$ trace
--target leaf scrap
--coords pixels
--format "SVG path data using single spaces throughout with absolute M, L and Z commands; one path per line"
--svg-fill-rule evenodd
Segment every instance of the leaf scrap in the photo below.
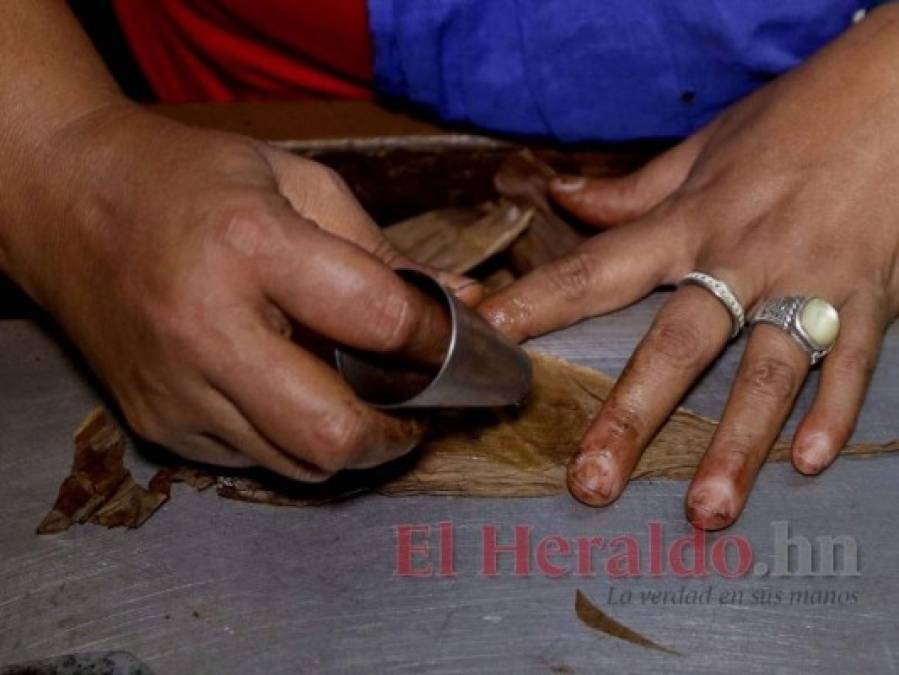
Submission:
M 387 238 L 401 253 L 418 262 L 443 270 L 460 274 L 465 273 L 507 248 L 529 227 L 533 214 L 533 208 L 521 207 L 508 200 L 471 209 L 447 209 L 428 212 L 385 228 L 384 233 Z
M 607 614 L 589 600 L 585 594 L 577 589 L 575 599 L 575 612 L 580 621 L 592 629 L 610 636 L 621 639 L 641 647 L 680 656 L 679 652 L 652 641 L 636 631 L 622 624 Z
M 547 194 L 549 181 L 555 174 L 554 169 L 540 161 L 530 150 L 526 149 L 508 156 L 493 180 L 500 194 L 522 207 L 534 209 L 534 216 L 528 230 L 511 246 L 509 257 L 516 272 L 524 274 L 545 263 L 564 256 L 586 239 L 557 214 L 549 202 Z
M 72 470 L 61 486 L 54 506 L 37 528 L 38 534 L 55 534 L 66 530 L 76 523 L 82 524 L 89 522 L 109 527 L 138 528 L 169 499 L 171 483 L 180 481 L 189 483 L 200 491 L 214 483 L 215 478 L 191 467 L 163 468 L 155 475 L 146 489 L 138 484 L 124 465 L 126 437 L 104 410 L 98 407 L 91 412 L 75 433 L 75 450 Z

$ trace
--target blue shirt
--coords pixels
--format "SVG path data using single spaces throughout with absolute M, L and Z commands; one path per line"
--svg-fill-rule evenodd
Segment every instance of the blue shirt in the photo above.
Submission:
M 368 0 L 370 23 L 374 38 L 376 85 L 381 92 L 425 106 L 447 121 L 467 123 L 489 130 L 572 141 L 688 136 L 732 103 L 797 64 L 850 26 L 856 12 L 877 3 L 872 0 Z

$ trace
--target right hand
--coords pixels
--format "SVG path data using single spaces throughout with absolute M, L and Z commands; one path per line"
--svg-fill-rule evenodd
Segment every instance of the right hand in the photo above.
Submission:
M 415 421 L 390 416 L 361 402 L 331 368 L 291 336 L 292 328 L 357 348 L 382 352 L 427 353 L 443 329 L 441 312 L 391 271 L 391 267 L 412 266 L 396 254 L 335 173 L 322 166 L 243 137 L 185 127 L 127 105 L 104 108 L 66 127 L 54 140 L 52 153 L 22 161 L 30 185 L 41 192 L 6 210 L 4 266 L 63 326 L 115 397 L 135 432 L 192 460 L 228 466 L 261 465 L 293 479 L 317 482 L 344 468 L 367 468 L 399 457 L 414 447 L 423 431 Z M 461 292 L 462 299 L 477 300 L 478 287 L 472 284 Z M 445 284 L 462 286 L 464 279 L 443 277 Z

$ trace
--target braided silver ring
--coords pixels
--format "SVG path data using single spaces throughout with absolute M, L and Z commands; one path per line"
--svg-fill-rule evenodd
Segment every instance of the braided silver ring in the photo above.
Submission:
M 705 273 L 695 271 L 688 274 L 681 280 L 680 285 L 690 284 L 699 286 L 707 290 L 718 299 L 727 310 L 731 316 L 733 328 L 730 338 L 735 338 L 741 331 L 745 324 L 745 312 L 742 305 L 737 297 L 726 283 Z
M 838 310 L 823 298 L 804 296 L 785 296 L 765 301 L 752 316 L 751 324 L 766 323 L 777 326 L 794 338 L 807 353 L 813 366 L 831 351 L 839 333 L 840 323 Z

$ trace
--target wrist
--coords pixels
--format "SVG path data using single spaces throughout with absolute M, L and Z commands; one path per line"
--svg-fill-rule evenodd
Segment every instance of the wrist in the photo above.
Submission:
M 110 96 L 87 104 L 63 118 L 57 115 L 51 124 L 46 117 L 29 131 L 17 130 L 14 123 L 0 121 L 0 183 L 3 187 L 0 202 L 0 270 L 18 284 L 41 306 L 52 311 L 61 268 L 72 265 L 68 258 L 74 252 L 65 250 L 72 233 L 97 216 L 97 187 L 112 176 L 105 166 L 112 155 L 113 136 L 117 136 L 130 117 L 141 112 L 137 106 L 124 98 Z

